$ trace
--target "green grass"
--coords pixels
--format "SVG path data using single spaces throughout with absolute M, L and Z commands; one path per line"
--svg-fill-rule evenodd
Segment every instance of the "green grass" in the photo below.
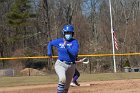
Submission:
M 102 81 L 113 80 L 117 80 L 130 79 L 140 79 L 140 73 L 102 73 L 100 74 L 82 74 L 80 77 L 79 81 L 86 81 L 84 82 L 89 81 Z
M 56 83 L 57 81 L 57 76 L 55 75 L 50 75 L 46 76 L 28 76 L 14 77 L 0 77 L 0 87 L 8 87 L 19 86 L 34 85 L 42 85 L 52 83 Z
M 36 85 L 41 85 L 53 83 L 57 83 L 58 81 L 57 82 L 57 78 L 56 74 L 51 75 L 53 74 L 49 75 L 43 76 L 29 76 L 13 77 L 0 77 L 0 87 L 10 87 L 17 86 Z M 109 73 L 93 74 L 84 74 L 86 73 L 82 74 L 81 75 L 79 79 L 80 82 L 96 81 L 100 81 L 113 80 L 131 79 L 140 79 L 140 73 Z

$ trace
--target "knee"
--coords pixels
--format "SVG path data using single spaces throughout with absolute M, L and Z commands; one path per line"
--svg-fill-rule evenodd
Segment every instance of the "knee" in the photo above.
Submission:
M 77 76 L 80 77 L 80 73 L 78 71 Z
M 66 84 L 66 78 L 64 77 L 62 78 L 61 79 L 60 77 L 59 82 L 64 84 L 65 82 Z

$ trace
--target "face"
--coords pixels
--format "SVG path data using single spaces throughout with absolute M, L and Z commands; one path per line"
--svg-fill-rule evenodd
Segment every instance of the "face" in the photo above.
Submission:
M 66 40 L 71 40 L 73 37 L 73 33 L 71 32 L 66 32 L 65 31 L 64 36 Z

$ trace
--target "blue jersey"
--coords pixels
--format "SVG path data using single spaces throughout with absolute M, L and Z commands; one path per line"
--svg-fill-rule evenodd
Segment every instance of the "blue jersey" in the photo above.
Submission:
M 64 39 L 62 38 L 58 38 L 60 39 L 53 40 L 49 42 L 48 47 L 48 56 L 52 56 L 52 46 L 55 46 L 58 50 L 58 59 L 62 61 L 70 62 L 74 62 L 75 61 L 78 54 L 79 46 L 78 41 L 74 39 L 71 39 L 69 42 L 68 40 L 65 46 L 64 45 Z

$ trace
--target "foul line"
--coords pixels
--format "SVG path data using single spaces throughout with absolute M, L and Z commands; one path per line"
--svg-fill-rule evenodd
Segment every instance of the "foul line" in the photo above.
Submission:
M 140 53 L 125 53 L 123 54 L 82 54 L 77 56 L 80 57 L 93 57 L 106 56 L 129 56 L 140 55 Z M 0 60 L 11 60 L 24 59 L 47 59 L 50 57 L 46 56 L 33 56 L 31 57 L 10 57 L 0 58 Z M 58 56 L 52 56 L 52 58 L 58 58 Z

